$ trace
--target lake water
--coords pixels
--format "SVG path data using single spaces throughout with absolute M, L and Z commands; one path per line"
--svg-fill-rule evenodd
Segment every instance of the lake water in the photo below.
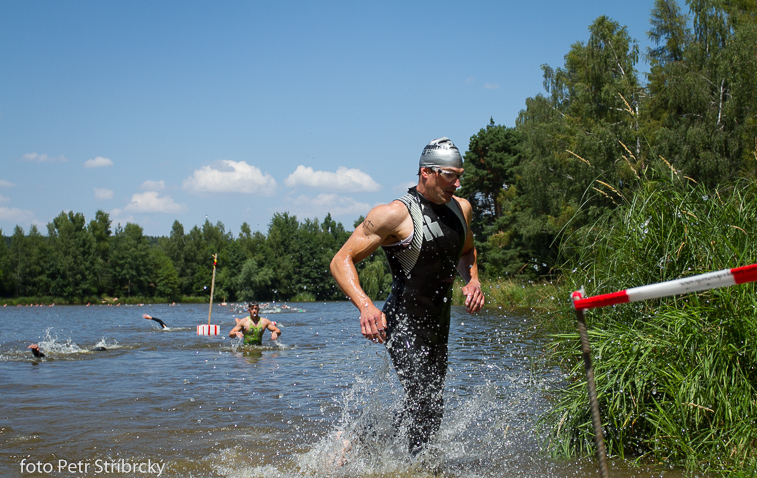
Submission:
M 404 440 L 393 438 L 391 424 L 400 407 L 402 392 L 383 346 L 365 341 L 360 334 L 357 310 L 349 302 L 289 304 L 305 312 L 266 315 L 279 324 L 283 336 L 274 343 L 267 332 L 262 347 L 239 348 L 237 340 L 226 337 L 239 313 L 215 303 L 211 321 L 221 326 L 221 336 L 196 336 L 196 325 L 207 323 L 208 305 L 0 307 L 0 477 L 80 476 L 203 477 L 313 477 L 329 476 L 408 477 L 435 476 L 466 477 L 599 477 L 594 460 L 549 460 L 540 448 L 533 422 L 548 404 L 549 391 L 563 385 L 560 372 L 539 365 L 542 342 L 534 338 L 530 316 L 493 308 L 473 316 L 453 307 L 444 424 L 428 453 L 413 461 L 403 450 Z M 683 476 L 678 471 L 665 469 L 637 469 L 612 459 L 611 476 Z M 36 360 L 26 346 L 38 342 L 48 357 Z M 169 330 L 141 317 L 145 312 L 168 323 Z M 94 346 L 106 347 L 106 351 L 89 351 Z

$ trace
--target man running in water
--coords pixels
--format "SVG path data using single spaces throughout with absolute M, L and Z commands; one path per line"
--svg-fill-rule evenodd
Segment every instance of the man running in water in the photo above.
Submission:
M 154 317 L 151 316 L 147 314 L 143 314 L 143 318 L 148 320 L 152 320 L 156 322 L 164 329 L 168 328 L 168 327 L 161 319 Z
M 276 340 L 281 334 L 280 329 L 272 322 L 266 318 L 259 316 L 259 304 L 256 302 L 251 302 L 248 306 L 248 310 L 250 315 L 242 319 L 235 319 L 236 323 L 235 327 L 230 330 L 229 337 L 234 337 L 243 338 L 245 345 L 261 345 L 263 336 L 266 329 L 271 331 L 271 339 Z
M 385 344 L 405 393 L 405 404 L 401 418 L 409 432 L 409 451 L 414 454 L 423 449 L 440 426 L 443 413 L 443 391 L 447 367 L 452 287 L 457 272 L 467 284 L 462 288 L 468 313 L 479 312 L 485 301 L 478 278 L 477 257 L 470 225 L 473 211 L 467 200 L 454 196 L 464 169 L 459 149 L 447 137 L 431 141 L 424 149 L 419 160 L 418 184 L 397 200 L 373 208 L 332 260 L 331 272 L 341 289 L 360 311 L 360 324 L 362 335 L 371 341 Z M 392 273 L 393 281 L 391 292 L 382 310 L 377 308 L 361 287 L 355 264 L 371 255 L 379 247 L 383 247 Z

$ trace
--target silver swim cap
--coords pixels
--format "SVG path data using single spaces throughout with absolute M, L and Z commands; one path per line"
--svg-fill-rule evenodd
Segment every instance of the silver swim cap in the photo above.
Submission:
M 419 168 L 436 166 L 440 167 L 459 168 L 463 168 L 463 161 L 458 149 L 448 137 L 442 137 L 431 141 L 425 147 L 420 157 Z

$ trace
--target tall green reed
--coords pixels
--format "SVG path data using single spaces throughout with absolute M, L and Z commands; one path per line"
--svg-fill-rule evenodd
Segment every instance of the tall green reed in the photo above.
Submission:
M 587 314 L 598 393 L 608 454 L 673 463 L 690 469 L 749 476 L 757 464 L 757 300 L 753 283 L 713 291 L 591 310 Z M 575 289 L 584 286 L 589 296 L 757 262 L 757 183 L 744 181 L 720 190 L 708 190 L 674 173 L 643 181 L 638 193 L 616 210 L 565 240 L 577 257 L 566 266 L 565 282 Z M 593 438 L 585 380 L 578 338 L 570 311 L 564 311 L 562 319 L 566 332 L 554 336 L 551 355 L 563 365 L 572 383 L 556 393 L 556 405 L 541 422 L 548 427 L 550 447 L 561 454 L 591 453 Z

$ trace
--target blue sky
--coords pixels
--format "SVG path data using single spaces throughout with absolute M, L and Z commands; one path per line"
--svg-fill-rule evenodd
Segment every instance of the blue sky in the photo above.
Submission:
M 138 223 L 147 235 L 168 236 L 176 219 L 188 230 L 206 221 L 220 222 L 236 236 L 243 222 L 264 233 L 275 212 L 287 212 L 301 220 L 331 216 L 351 231 L 354 221 L 376 204 L 389 202 L 415 182 L 420 151 L 430 139 L 447 135 L 465 152 L 470 138 L 490 121 L 512 127 L 527 98 L 543 92 L 541 64 L 561 67 L 572 43 L 588 41 L 588 26 L 602 14 L 624 25 L 645 52 L 652 0 L 628 1 L 378 1 L 42 1 L 0 0 L 0 229 L 8 237 L 19 224 L 26 234 L 33 223 L 46 235 L 46 225 L 62 211 L 83 213 L 88 222 L 98 209 L 109 213 L 113 226 Z

